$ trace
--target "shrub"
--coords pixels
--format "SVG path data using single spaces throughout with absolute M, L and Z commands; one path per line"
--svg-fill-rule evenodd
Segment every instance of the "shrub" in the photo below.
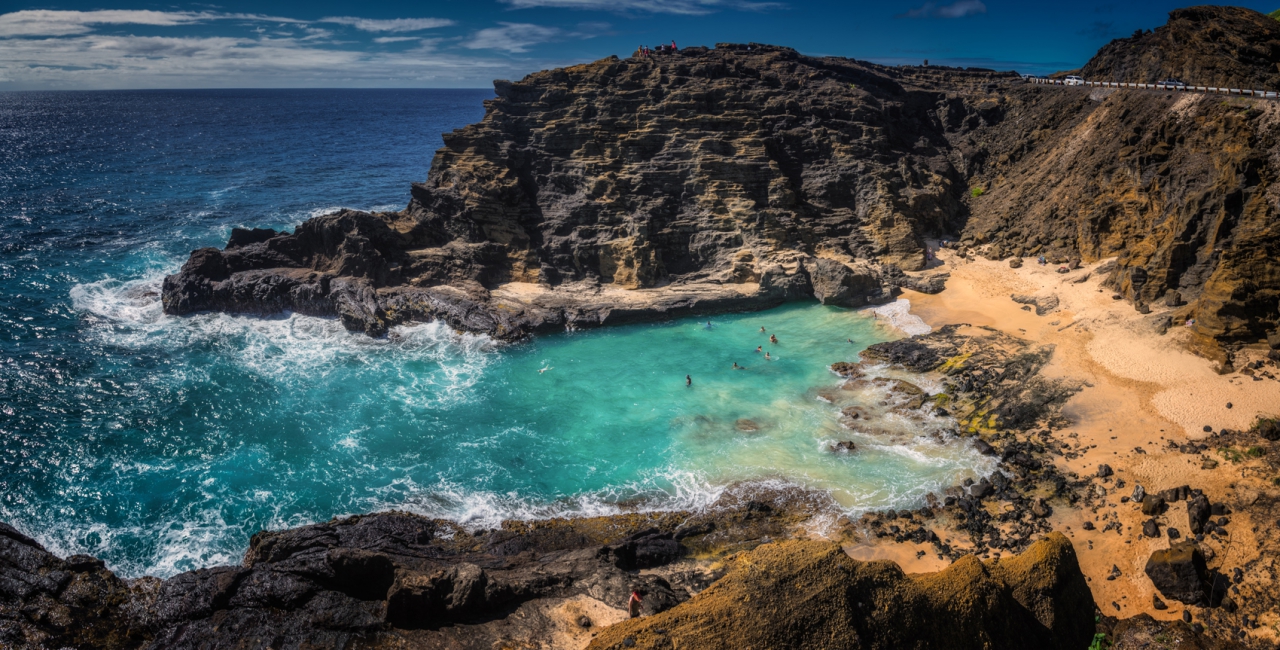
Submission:
M 980 186 L 976 186 L 971 189 L 971 197 L 976 198 L 982 196 L 985 192 L 984 188 Z

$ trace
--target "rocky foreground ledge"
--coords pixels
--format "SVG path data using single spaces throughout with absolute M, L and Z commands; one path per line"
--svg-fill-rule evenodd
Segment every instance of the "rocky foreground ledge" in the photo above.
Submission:
M 204 569 L 169 578 L 122 581 L 90 556 L 57 558 L 11 526 L 0 524 L 0 644 L 7 648 L 476 648 L 509 647 L 684 648 L 764 647 L 775 648 L 1083 648 L 1094 634 L 1094 606 L 1070 543 L 1057 533 L 1037 543 L 1021 557 L 983 563 L 970 555 L 938 574 L 907 576 L 893 563 L 854 561 L 833 541 L 760 543 L 785 529 L 792 516 L 759 501 L 747 501 L 712 516 L 677 513 L 507 524 L 499 530 L 470 534 L 449 523 L 402 513 L 369 515 L 254 536 L 241 566 Z M 634 590 L 643 593 L 642 618 L 597 632 L 601 625 L 621 620 L 620 608 Z M 688 559 L 708 554 L 725 558 L 715 565 Z M 724 555 L 739 546 L 754 549 Z

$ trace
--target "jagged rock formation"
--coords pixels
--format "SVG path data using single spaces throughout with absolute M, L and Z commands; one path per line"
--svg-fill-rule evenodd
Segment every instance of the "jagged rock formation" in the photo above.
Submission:
M 414 185 L 411 204 L 402 212 L 373 215 L 349 211 L 314 219 L 292 234 L 238 230 L 225 251 L 197 250 L 181 273 L 165 280 L 164 309 L 177 315 L 204 310 L 271 312 L 284 309 L 342 317 L 349 327 L 377 334 L 398 322 L 442 317 L 457 327 L 513 338 L 544 327 L 581 326 L 697 310 L 757 308 L 812 295 L 847 307 L 882 301 L 900 284 L 937 290 L 939 283 L 903 276 L 924 266 L 923 234 L 956 231 L 964 221 L 967 186 L 950 160 L 945 132 L 985 123 L 983 109 L 938 90 L 928 91 L 893 69 L 836 58 L 808 59 L 785 47 L 725 45 L 651 57 L 616 58 L 532 75 L 518 82 L 498 82 L 483 121 L 446 135 L 425 183 Z M 946 72 L 955 88 L 1016 80 L 1013 74 Z
M 1280 103 L 1265 100 L 1027 85 L 1011 73 L 939 68 L 891 68 L 839 58 L 812 58 L 781 47 L 724 45 L 655 56 L 608 59 L 500 83 L 482 121 L 446 135 L 425 183 L 414 185 L 411 204 L 402 212 L 374 214 L 347 211 L 310 220 L 293 234 L 236 230 L 226 250 L 201 249 L 164 285 L 163 306 L 172 315 L 212 310 L 260 313 L 284 310 L 341 317 L 348 327 L 377 335 L 396 323 L 439 318 L 458 328 L 512 339 L 547 328 L 590 326 L 698 312 L 762 308 L 810 296 L 853 307 L 887 300 L 896 287 L 940 291 L 943 278 L 920 278 L 924 235 L 948 236 L 993 257 L 1044 254 L 1055 261 L 1120 256 L 1107 281 L 1136 304 L 1154 302 L 1170 290 L 1180 290 L 1204 351 L 1265 339 L 1280 319 L 1280 237 L 1273 169 L 1280 156 Z M 1244 80 L 1242 69 L 1271 76 L 1244 48 L 1272 48 L 1265 16 L 1246 10 L 1204 7 L 1174 12 L 1170 27 L 1106 47 L 1087 67 L 1092 75 L 1126 77 L 1139 61 L 1193 60 Z M 1188 82 L 1209 83 L 1193 68 L 1179 72 Z
M 1115 40 L 1103 47 L 1080 72 L 1087 80 L 1153 83 L 1171 78 L 1195 85 L 1248 89 L 1280 90 L 1280 21 L 1247 8 L 1205 5 L 1174 10 L 1169 15 L 1169 23 L 1154 30 L 1139 31 L 1129 38 Z
M 773 503 L 732 497 L 708 513 L 679 512 L 534 522 L 507 522 L 498 530 L 470 533 L 451 523 L 397 512 L 360 516 L 254 536 L 241 566 L 214 567 L 184 573 L 163 581 L 152 578 L 123 582 L 90 556 L 59 559 L 13 528 L 0 523 L 0 647 L 89 649 L 267 647 L 458 648 L 536 647 L 558 637 L 581 648 L 598 627 L 618 620 L 632 590 L 644 593 L 641 611 L 648 621 L 706 589 L 724 572 L 681 559 L 688 555 L 715 556 L 753 548 L 782 536 L 814 513 L 805 498 L 789 501 L 782 495 Z M 818 597 L 833 599 L 828 613 L 841 618 L 862 617 L 863 610 L 831 588 L 830 580 L 853 566 L 868 597 L 911 596 L 910 606 L 878 619 L 887 627 L 910 627 L 911 617 L 947 601 L 957 584 L 972 582 L 965 593 L 981 600 L 947 618 L 980 638 L 1035 638 L 1035 629 L 1073 639 L 1080 629 L 1092 630 L 1093 608 L 1069 543 L 1052 537 L 1020 559 L 985 565 L 971 558 L 932 579 L 909 580 L 891 563 L 864 565 L 852 561 L 832 542 L 786 546 L 811 556 L 806 565 L 827 575 L 827 581 L 810 586 Z M 753 616 L 759 625 L 789 629 L 781 611 L 774 616 Z M 883 579 L 895 585 L 879 589 L 868 582 Z M 786 574 L 792 564 L 782 562 L 776 571 Z
M 848 557 L 836 543 L 795 541 L 763 546 L 736 560 L 725 577 L 684 604 L 656 616 L 627 621 L 606 629 L 589 647 L 594 650 L 633 648 L 756 648 L 799 649 L 917 648 L 951 649 L 1018 648 L 1075 649 L 1085 647 L 1094 635 L 1094 604 L 1069 540 L 1055 532 L 1018 557 L 984 563 L 969 555 L 939 573 L 907 576 L 891 562 L 859 562 Z
M 996 100 L 1003 120 L 972 132 L 966 170 L 973 182 L 987 191 L 969 199 L 970 215 L 963 241 L 984 248 L 987 257 L 1046 255 L 1052 263 L 1119 257 L 1107 278 L 1108 285 L 1136 304 L 1153 303 L 1175 289 L 1187 303 L 1175 318 L 1193 318 L 1200 351 L 1217 357 L 1220 347 L 1265 340 L 1280 322 L 1280 190 L 1275 183 L 1276 164 L 1280 159 L 1280 102 L 1143 91 L 1036 87 Z M 1171 28 L 1122 44 L 1133 57 L 1197 56 L 1210 43 L 1232 43 L 1253 37 L 1239 24 L 1273 20 L 1244 9 L 1200 7 L 1173 13 Z M 1124 76 L 1128 64 L 1114 56 L 1115 42 L 1086 66 L 1086 74 L 1097 77 Z M 1170 39 L 1168 29 L 1187 30 L 1194 23 L 1199 35 L 1187 43 Z M 1207 84 L 1187 71 L 1183 81 Z M 1195 60 L 1211 61 L 1232 58 L 1224 55 Z M 1242 55 L 1234 64 L 1243 65 L 1250 60 Z

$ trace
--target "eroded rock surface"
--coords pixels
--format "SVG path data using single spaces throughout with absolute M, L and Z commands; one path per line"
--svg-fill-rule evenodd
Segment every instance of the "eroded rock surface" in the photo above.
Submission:
M 632 648 L 904 648 L 1059 648 L 1073 650 L 1087 646 L 1094 632 L 1094 605 L 1069 540 L 1055 532 L 1020 556 L 986 563 L 969 555 L 939 573 L 907 576 L 892 562 L 860 562 L 847 556 L 836 543 L 795 541 L 763 546 L 737 559 L 725 577 L 687 602 L 657 616 L 627 621 L 606 629 L 589 647 L 596 650 Z

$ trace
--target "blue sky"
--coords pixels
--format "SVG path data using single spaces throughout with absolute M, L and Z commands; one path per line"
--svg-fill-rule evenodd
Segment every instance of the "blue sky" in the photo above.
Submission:
M 1119 2 L 1033 3 L 998 0 L 884 0 L 879 2 L 772 0 L 441 0 L 421 2 L 355 2 L 351 1 L 170 3 L 146 2 L 67 2 L 32 4 L 9 0 L 0 16 L 0 90 L 33 89 L 275 87 L 489 87 L 494 78 L 516 78 L 535 70 L 631 53 L 638 45 L 674 41 L 680 46 L 749 41 L 788 45 L 808 54 L 838 55 L 891 64 L 930 62 L 1042 73 L 1081 66 L 1106 41 L 1165 23 L 1168 11 L 1186 3 L 1150 1 Z M 1265 12 L 1280 8 L 1280 0 L 1238 3 Z

